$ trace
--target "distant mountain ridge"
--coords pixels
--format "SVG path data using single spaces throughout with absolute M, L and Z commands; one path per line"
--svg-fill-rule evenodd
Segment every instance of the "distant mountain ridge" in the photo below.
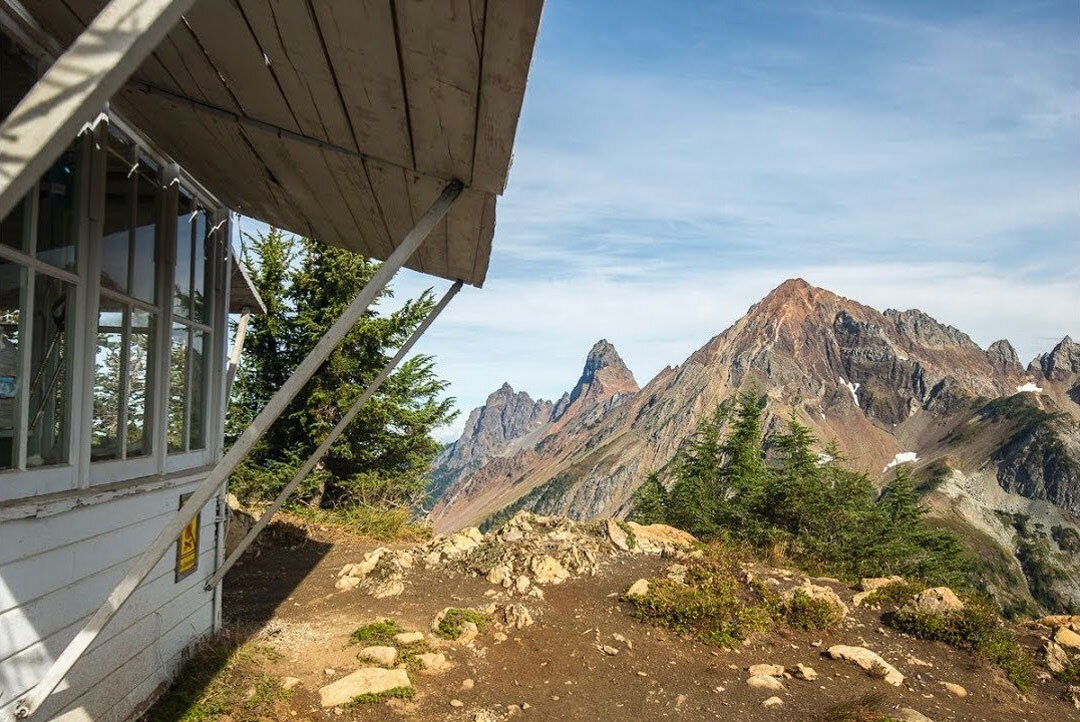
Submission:
M 961 527 L 986 555 L 1004 554 L 1004 568 L 1032 576 L 1016 556 L 1023 543 L 1016 515 L 1037 517 L 1044 528 L 1038 540 L 1050 565 L 1068 550 L 1053 540 L 1053 527 L 1077 529 L 1080 497 L 1080 346 L 1068 337 L 1024 367 L 1008 340 L 997 341 L 984 350 L 961 331 L 916 310 L 882 312 L 793 278 L 778 286 L 725 331 L 711 339 L 679 366 L 665 368 L 641 389 L 611 343 L 603 339 L 591 349 L 577 385 L 557 402 L 537 401 L 504 385 L 471 414 L 461 437 L 438 457 L 432 475 L 433 508 L 430 517 L 437 531 L 452 529 L 521 508 L 580 519 L 627 514 L 634 491 L 651 471 L 662 471 L 704 414 L 739 390 L 754 383 L 767 398 L 767 431 L 773 431 L 791 411 L 825 443 L 835 441 L 851 465 L 885 482 L 895 464 L 908 462 L 933 488 L 926 501 L 943 522 Z M 1080 561 L 1077 575 L 1057 593 L 1080 604 Z

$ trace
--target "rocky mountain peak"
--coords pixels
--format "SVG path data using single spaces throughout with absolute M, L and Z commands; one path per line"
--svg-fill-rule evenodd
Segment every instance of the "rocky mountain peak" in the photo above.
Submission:
M 995 370 L 1008 374 L 1022 373 L 1023 368 L 1018 355 L 1015 349 L 1008 340 L 1002 339 L 992 343 L 988 348 L 986 353 L 991 362 Z
M 1048 379 L 1061 380 L 1072 374 L 1080 373 L 1080 345 L 1072 340 L 1067 334 L 1049 353 L 1041 355 L 1038 360 L 1043 375 Z
M 951 326 L 943 324 L 919 309 L 912 309 L 901 311 L 894 309 L 887 309 L 882 314 L 894 324 L 896 331 L 912 343 L 925 348 L 940 349 L 951 347 L 978 347 L 967 334 Z
M 568 406 L 585 397 L 599 398 L 609 396 L 614 393 L 631 393 L 639 391 L 639 387 L 633 375 L 613 345 L 605 339 L 601 339 L 592 347 L 587 356 L 582 373 L 570 396 Z

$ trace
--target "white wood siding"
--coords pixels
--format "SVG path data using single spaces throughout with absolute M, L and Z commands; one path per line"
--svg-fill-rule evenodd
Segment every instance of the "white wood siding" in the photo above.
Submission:
M 33 685 L 101 603 L 134 560 L 177 509 L 180 495 L 193 489 L 202 477 L 187 477 L 175 485 L 116 497 L 105 497 L 42 517 L 37 509 L 34 516 L 3 521 L 0 530 L 0 721 L 10 718 L 16 700 Z M 40 719 L 124 721 L 143 708 L 143 703 L 176 672 L 186 648 L 213 632 L 215 593 L 202 588 L 213 573 L 217 556 L 215 533 L 215 507 L 213 502 L 201 511 L 198 571 L 178 583 L 174 581 L 175 553 L 166 554 L 38 714 Z

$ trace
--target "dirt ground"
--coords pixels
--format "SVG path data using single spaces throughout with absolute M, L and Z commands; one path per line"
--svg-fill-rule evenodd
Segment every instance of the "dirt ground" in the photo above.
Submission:
M 911 707 L 938 722 L 951 720 L 1052 721 L 1080 718 L 1080 713 L 1062 698 L 1062 685 L 1054 681 L 1039 682 L 1024 700 L 1002 674 L 969 655 L 939 643 L 918 641 L 884 628 L 873 611 L 855 609 L 856 625 L 820 635 L 787 632 L 729 651 L 690 641 L 633 620 L 619 596 L 637 578 L 659 575 L 670 560 L 641 556 L 611 557 L 600 574 L 544 588 L 545 599 L 514 598 L 532 611 L 537 623 L 522 630 L 505 630 L 510 638 L 498 643 L 489 627 L 469 647 L 436 639 L 432 642 L 454 665 L 440 675 L 410 674 L 417 693 L 414 699 L 374 703 L 350 709 L 321 709 L 318 703 L 318 688 L 364 665 L 356 659 L 357 647 L 349 645 L 349 635 L 356 627 L 381 618 L 395 618 L 405 629 L 429 632 L 432 618 L 441 608 L 481 606 L 492 600 L 483 593 L 493 588 L 484 579 L 415 567 L 401 596 L 378 600 L 358 590 L 338 591 L 334 585 L 338 569 L 379 544 L 325 529 L 302 541 L 263 548 L 260 555 L 248 558 L 226 577 L 224 604 L 227 623 L 278 649 L 278 659 L 264 663 L 264 673 L 301 679 L 286 700 L 282 718 L 308 720 L 472 720 L 479 710 L 494 712 L 496 720 L 512 716 L 525 720 L 810 720 L 844 702 L 875 694 L 886 708 Z M 831 644 L 863 645 L 880 654 L 908 678 L 898 689 L 872 677 L 850 664 L 825 658 L 821 652 Z M 784 680 L 785 691 L 768 692 L 747 686 L 747 666 L 758 663 L 811 665 L 819 674 L 817 681 Z M 944 681 L 960 684 L 968 690 L 967 698 L 955 698 L 941 686 Z M 762 702 L 775 693 L 784 701 L 781 707 L 762 708 Z M 597 643 L 619 649 L 613 657 L 597 650 Z M 933 665 L 924 667 L 908 661 L 913 655 Z M 847 601 L 852 591 L 836 587 Z M 471 689 L 462 687 L 467 678 L 475 681 Z M 630 643 L 614 640 L 619 633 Z

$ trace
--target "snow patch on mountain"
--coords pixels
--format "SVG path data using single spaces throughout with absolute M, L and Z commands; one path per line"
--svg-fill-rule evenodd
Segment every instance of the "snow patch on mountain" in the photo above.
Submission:
M 918 457 L 916 452 L 912 452 L 899 452 L 895 455 L 893 460 L 891 461 L 884 467 L 883 472 L 887 471 L 892 468 L 900 464 L 914 462 L 918 461 Z
M 1037 383 L 1029 381 L 1016 387 L 1016 391 L 1019 393 L 1031 392 L 1036 393 L 1042 393 L 1043 389 L 1035 384 Z
M 857 394 L 857 392 L 860 386 L 860 383 L 853 383 L 846 381 L 843 377 L 839 377 L 841 384 L 845 386 L 850 392 L 857 407 L 859 404 L 859 400 Z

